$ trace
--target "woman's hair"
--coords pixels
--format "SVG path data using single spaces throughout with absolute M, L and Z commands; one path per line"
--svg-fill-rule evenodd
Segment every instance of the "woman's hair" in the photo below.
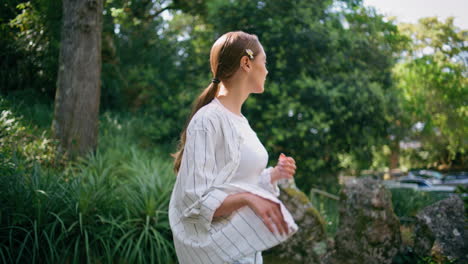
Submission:
M 187 120 L 184 128 L 177 148 L 177 152 L 171 155 L 175 158 L 174 163 L 174 170 L 176 174 L 178 173 L 180 166 L 186 140 L 186 130 L 192 118 L 199 109 L 213 100 L 217 94 L 219 89 L 219 82 L 227 80 L 234 75 L 240 66 L 240 59 L 244 56 L 249 56 L 246 50 L 250 49 L 254 55 L 260 53 L 260 44 L 256 35 L 247 33 L 240 31 L 226 33 L 216 40 L 211 49 L 210 56 L 210 63 L 213 79 L 209 86 L 203 90 L 203 91 L 193 103 L 192 107 L 192 111 Z

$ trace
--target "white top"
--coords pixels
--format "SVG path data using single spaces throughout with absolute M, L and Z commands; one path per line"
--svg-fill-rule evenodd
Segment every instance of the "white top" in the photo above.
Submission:
M 270 184 L 270 177 L 271 167 L 265 168 L 266 162 L 262 163 L 262 169 L 254 168 L 261 174 L 253 173 L 248 176 L 236 177 L 237 173 L 245 169 L 241 163 L 243 150 L 250 151 L 261 148 L 257 145 L 249 150 L 245 148 L 244 142 L 251 142 L 242 129 L 242 122 L 248 122 L 244 116 L 237 115 L 225 108 L 218 100 L 214 100 L 197 111 L 188 125 L 186 142 L 179 171 L 171 197 L 169 208 L 169 219 L 179 263 L 183 264 L 230 263 L 253 255 L 257 252 L 265 250 L 277 245 L 291 237 L 298 229 L 290 213 L 278 198 L 279 194 L 279 186 Z M 281 236 L 278 232 L 271 233 L 258 215 L 249 206 L 244 206 L 225 218 L 213 220 L 213 214 L 229 194 L 248 191 L 280 204 L 281 211 L 285 220 L 288 224 L 289 234 Z M 259 159 L 265 159 L 263 154 L 250 152 Z
M 244 142 L 241 144 L 240 153 L 241 151 L 240 159 L 240 163 L 235 174 L 230 182 L 237 183 L 242 183 L 259 184 L 259 176 L 266 167 L 268 160 L 268 154 L 265 148 L 258 138 L 256 133 L 252 129 L 249 124 L 248 120 L 244 117 L 245 118 L 237 118 L 240 117 L 234 114 L 235 118 L 235 122 L 237 122 L 240 134 L 244 138 Z M 218 101 L 217 99 L 214 100 Z

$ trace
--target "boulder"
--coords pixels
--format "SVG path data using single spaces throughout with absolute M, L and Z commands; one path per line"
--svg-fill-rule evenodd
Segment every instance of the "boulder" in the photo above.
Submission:
M 293 236 L 285 242 L 265 252 L 274 256 L 281 263 L 292 263 L 311 264 L 320 263 L 321 258 L 327 251 L 327 241 L 325 229 L 325 222 L 319 212 L 311 203 L 306 194 L 297 188 L 293 180 L 280 183 L 280 199 L 291 213 L 295 221 L 299 227 L 299 231 Z
M 345 182 L 344 186 L 340 193 L 339 218 L 339 226 L 335 238 L 335 246 L 334 250 L 326 255 L 323 262 L 337 264 L 391 264 L 394 256 L 399 252 L 401 243 L 400 226 L 400 222 L 393 210 L 391 199 L 391 193 L 377 180 L 366 178 L 361 179 L 356 179 Z
M 455 263 L 468 263 L 468 232 L 466 229 L 466 218 L 464 212 L 464 203 L 457 195 L 453 195 L 448 198 L 426 207 L 419 212 L 416 217 L 415 229 L 414 250 L 419 256 L 427 256 L 431 255 L 438 258 L 442 258 Z

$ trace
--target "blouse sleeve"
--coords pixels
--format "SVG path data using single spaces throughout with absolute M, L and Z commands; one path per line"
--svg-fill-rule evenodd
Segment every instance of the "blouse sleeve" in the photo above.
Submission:
M 260 175 L 259 180 L 259 185 L 264 189 L 268 191 L 277 197 L 279 196 L 280 192 L 277 182 L 276 181 L 273 185 L 271 182 L 271 174 L 273 167 L 269 167 L 265 169 L 264 169 Z
M 210 120 L 199 120 L 201 125 L 194 126 L 187 129 L 187 134 L 182 161 L 179 172 L 182 183 L 182 201 L 184 206 L 182 217 L 184 221 L 194 223 L 208 231 L 210 228 L 214 213 L 224 200 L 228 194 L 212 184 L 216 176 L 216 157 L 215 144 L 216 138 L 213 129 L 209 127 Z

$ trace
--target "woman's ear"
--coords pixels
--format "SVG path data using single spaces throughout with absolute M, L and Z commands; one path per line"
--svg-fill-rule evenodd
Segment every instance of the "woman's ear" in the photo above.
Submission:
M 251 68 L 251 63 L 250 59 L 246 56 L 243 56 L 240 61 L 240 68 L 247 72 L 249 72 L 250 71 L 252 67 Z

